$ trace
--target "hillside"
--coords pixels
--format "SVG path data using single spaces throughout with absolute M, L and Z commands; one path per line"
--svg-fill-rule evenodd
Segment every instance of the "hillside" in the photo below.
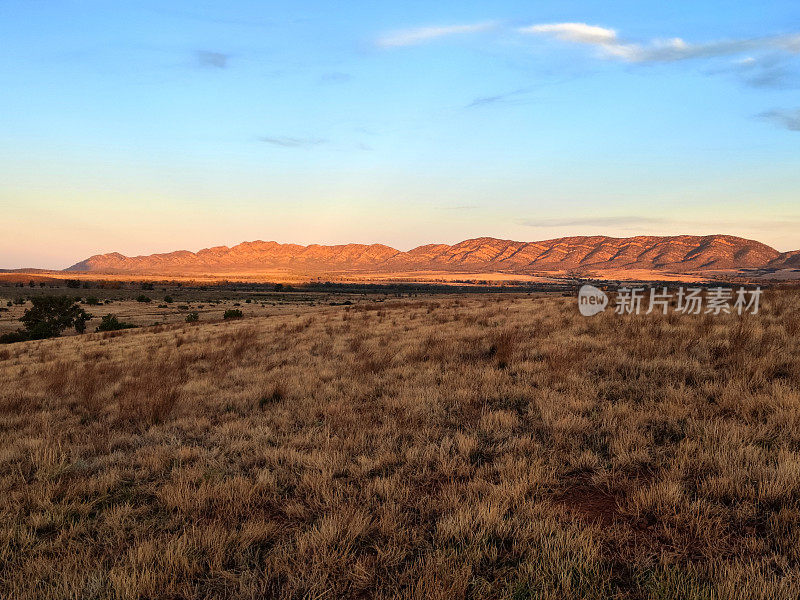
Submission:
M 262 241 L 245 242 L 232 247 L 218 246 L 194 252 L 185 251 L 130 257 L 117 253 L 94 255 L 66 269 L 71 272 L 146 274 L 237 273 L 282 269 L 306 272 L 335 272 L 454 271 L 526 273 L 574 270 L 654 270 L 679 273 L 750 268 L 791 268 L 799 263 L 798 252 L 782 253 L 760 242 L 728 235 L 682 236 L 641 236 L 626 238 L 599 236 L 568 237 L 535 242 L 522 242 L 485 237 L 463 241 L 455 245 L 437 244 L 424 245 L 405 252 L 381 244 L 313 245 L 306 246 Z

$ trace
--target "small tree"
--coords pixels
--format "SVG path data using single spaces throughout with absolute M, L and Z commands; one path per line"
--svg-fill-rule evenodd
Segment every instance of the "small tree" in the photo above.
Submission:
M 238 319 L 243 317 L 242 311 L 237 309 L 229 309 L 224 312 L 223 317 L 225 319 Z
M 196 312 L 192 312 L 187 315 L 185 320 L 187 323 L 191 323 L 198 322 L 199 320 L 199 314 Z
M 82 327 L 85 331 L 85 322 L 92 317 L 78 306 L 74 298 L 67 296 L 39 296 L 31 299 L 33 306 L 25 311 L 24 315 L 19 319 L 25 327 L 24 333 L 31 339 L 41 339 L 58 336 L 68 327 L 75 326 L 77 322 L 82 323 L 75 328 Z

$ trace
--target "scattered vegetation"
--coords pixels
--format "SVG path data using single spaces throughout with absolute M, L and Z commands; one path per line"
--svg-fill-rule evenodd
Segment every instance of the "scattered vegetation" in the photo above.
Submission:
M 0 597 L 27 600 L 38 598 L 364 598 L 721 599 L 797 599 L 800 587 L 800 296 L 787 292 L 766 295 L 759 316 L 578 316 L 573 297 L 454 298 L 298 308 L 268 317 L 188 326 L 182 323 L 113 334 L 99 333 L 17 344 L 0 350 L 0 486 Z

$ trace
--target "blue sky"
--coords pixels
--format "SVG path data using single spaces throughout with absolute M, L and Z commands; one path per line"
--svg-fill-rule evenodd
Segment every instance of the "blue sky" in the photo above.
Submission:
M 783 250 L 800 248 L 800 3 L 787 1 L 734 3 L 693 1 L 405 2 L 162 2 L 5 0 L 0 6 L 0 141 L 1 267 L 64 267 L 93 253 L 117 251 L 132 255 L 261 239 L 301 243 L 382 242 L 404 250 L 428 242 L 453 242 L 484 235 L 528 241 L 583 233 L 615 235 L 728 233 L 758 239 Z

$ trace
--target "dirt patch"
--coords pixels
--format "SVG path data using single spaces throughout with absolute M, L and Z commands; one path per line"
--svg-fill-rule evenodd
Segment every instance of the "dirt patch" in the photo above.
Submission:
M 621 520 L 622 516 L 619 510 L 618 497 L 609 490 L 587 482 L 582 482 L 565 489 L 556 496 L 556 502 L 568 513 L 575 518 L 585 522 L 595 522 L 605 525 L 611 525 Z

